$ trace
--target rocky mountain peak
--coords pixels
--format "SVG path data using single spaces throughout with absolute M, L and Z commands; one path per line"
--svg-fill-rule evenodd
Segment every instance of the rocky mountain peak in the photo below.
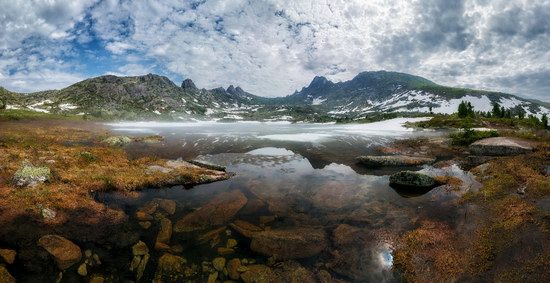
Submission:
M 197 88 L 193 81 L 192 80 L 188 78 L 189 79 L 185 79 L 182 83 L 181 87 L 184 89 L 191 89 L 196 90 Z

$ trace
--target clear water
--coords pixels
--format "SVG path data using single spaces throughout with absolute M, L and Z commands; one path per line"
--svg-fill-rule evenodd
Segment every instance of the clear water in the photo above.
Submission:
M 270 259 L 251 250 L 249 239 L 238 234 L 227 225 L 237 220 L 243 220 L 266 229 L 292 229 L 311 227 L 323 230 L 329 243 L 326 249 L 314 256 L 295 260 L 314 273 L 320 270 L 327 270 L 332 277 L 354 282 L 400 282 L 399 272 L 393 268 L 393 248 L 398 237 L 415 226 L 415 221 L 420 214 L 451 221 L 457 216 L 456 209 L 445 201 L 453 198 L 456 192 L 450 192 L 443 186 L 416 197 L 403 197 L 388 185 L 388 174 L 403 169 L 368 170 L 355 163 L 355 157 L 375 152 L 376 148 L 397 139 L 419 136 L 436 136 L 442 133 L 426 131 L 412 131 L 401 126 L 402 120 L 360 125 L 327 125 L 264 123 L 179 123 L 126 123 L 110 124 L 112 130 L 125 135 L 146 135 L 157 134 L 167 137 L 161 144 L 132 144 L 126 148 L 132 156 L 153 155 L 168 158 L 195 158 L 224 166 L 237 175 L 229 180 L 187 188 L 179 186 L 161 189 L 146 189 L 132 196 L 117 193 L 97 194 L 97 200 L 124 210 L 130 217 L 124 227 L 114 227 L 103 233 L 111 233 L 105 243 L 82 240 L 79 244 L 84 248 L 90 248 L 101 254 L 104 264 L 93 271 L 107 275 L 111 274 L 115 281 L 126 279 L 135 280 L 135 274 L 127 269 L 132 258 L 129 245 L 140 239 L 148 245 L 152 256 L 141 282 L 150 282 L 154 277 L 158 258 L 164 253 L 153 249 L 159 225 L 156 221 L 147 231 L 141 228 L 134 214 L 156 198 L 175 200 L 177 205 L 176 214 L 166 216 L 174 223 L 210 202 L 224 192 L 240 191 L 246 198 L 247 204 L 223 224 L 194 232 L 172 233 L 170 246 L 181 246 L 184 250 L 177 255 L 186 258 L 188 266 L 199 266 L 219 256 L 217 248 L 223 247 L 229 238 L 237 239 L 238 244 L 234 253 L 222 256 L 229 260 L 233 258 L 251 259 L 259 263 L 269 263 Z M 466 180 L 464 191 L 476 186 L 475 181 L 456 166 L 444 169 L 424 168 L 427 173 L 452 175 Z M 335 243 L 335 230 L 343 224 L 353 226 L 358 232 L 351 235 L 348 243 L 341 245 Z M 204 242 L 198 240 L 204 233 L 224 226 L 216 241 Z M 199 267 L 196 273 L 186 278 L 192 282 L 205 282 L 210 272 L 202 272 Z M 67 271 L 66 281 L 85 281 L 73 271 Z M 273 217 L 273 221 L 266 224 L 261 222 L 266 216 Z M 112 241 L 118 241 L 119 246 L 113 246 Z M 50 270 L 55 275 L 54 267 Z

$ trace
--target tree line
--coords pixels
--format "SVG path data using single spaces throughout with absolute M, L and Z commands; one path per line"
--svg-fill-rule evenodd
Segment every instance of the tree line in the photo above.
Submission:
M 493 103 L 492 111 L 483 112 L 485 111 L 475 111 L 473 106 L 470 102 L 462 101 L 461 102 L 458 107 L 458 111 L 457 113 L 459 118 L 474 118 L 478 117 L 493 118 L 520 119 L 519 120 L 527 119 L 533 123 L 533 124 L 540 125 L 544 128 L 549 130 L 548 119 L 547 114 L 543 114 L 540 121 L 538 117 L 532 114 L 527 115 L 527 114 L 523 107 L 519 106 L 519 105 L 513 108 L 506 109 L 505 107 L 496 102 Z

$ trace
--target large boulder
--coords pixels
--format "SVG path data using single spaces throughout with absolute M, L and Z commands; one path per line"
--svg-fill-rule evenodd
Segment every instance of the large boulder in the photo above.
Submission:
M 438 185 L 438 182 L 433 178 L 427 175 L 421 173 L 410 171 L 401 171 L 390 176 L 389 180 L 390 182 L 390 186 L 398 188 L 423 189 L 429 189 L 434 187 Z
M 56 235 L 45 235 L 38 240 L 38 245 L 44 248 L 54 259 L 60 269 L 63 270 L 67 269 L 77 263 L 81 261 L 82 255 L 80 247 L 75 244 L 69 240 L 63 237 Z
M 11 275 L 5 267 L 0 265 L 0 283 L 14 283 L 16 282 L 15 278 Z
M 435 158 L 425 157 L 421 157 L 401 155 L 396 155 L 394 156 L 363 156 L 357 157 L 357 160 L 364 165 L 371 168 L 388 167 L 399 167 L 414 166 L 418 166 L 435 163 Z
M 251 243 L 251 250 L 258 253 L 268 256 L 273 256 L 280 260 L 306 258 L 317 255 L 327 247 L 327 241 L 325 233 L 323 230 L 314 228 L 295 228 L 297 229 L 279 230 L 270 230 L 257 233 L 253 235 Z
M 23 161 L 22 165 L 15 173 L 13 177 L 13 182 L 18 186 L 26 187 L 33 186 L 48 181 L 50 177 L 50 169 L 47 167 L 43 167 L 33 166 L 29 161 Z
M 534 147 L 535 143 L 525 140 L 516 138 L 506 137 L 493 137 L 480 140 L 473 143 L 469 146 L 470 151 L 472 154 L 486 156 L 506 156 L 522 154 L 532 152 Z
M 247 199 L 239 190 L 233 190 L 235 191 L 221 193 L 205 205 L 193 212 L 186 215 L 174 225 L 174 232 L 188 232 L 206 229 L 208 227 L 221 225 L 231 220 L 236 213 L 247 203 Z

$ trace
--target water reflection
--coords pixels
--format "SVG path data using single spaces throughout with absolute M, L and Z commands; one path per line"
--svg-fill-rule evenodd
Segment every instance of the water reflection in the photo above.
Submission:
M 445 207 L 445 203 L 432 201 L 456 197 L 455 191 L 449 192 L 443 188 L 437 188 L 424 195 L 405 199 L 388 186 L 388 176 L 360 175 L 349 166 L 332 162 L 322 168 L 315 168 L 307 158 L 286 148 L 278 147 L 266 147 L 252 150 L 245 153 L 228 153 L 201 155 L 197 159 L 207 162 L 226 166 L 228 171 L 237 173 L 234 178 L 221 182 L 197 186 L 189 190 L 175 188 L 162 190 L 144 190 L 137 199 L 129 199 L 121 195 L 105 195 L 102 200 L 112 205 L 123 207 L 131 215 L 147 206 L 151 201 L 157 198 L 174 200 L 177 204 L 177 212 L 172 216 L 167 216 L 173 224 L 177 222 L 183 232 L 175 231 L 169 243 L 171 247 L 185 247 L 181 254 L 187 261 L 198 265 L 220 255 L 220 249 L 230 237 L 238 240 L 238 249 L 222 256 L 229 260 L 235 258 L 247 258 L 261 264 L 267 264 L 273 259 L 251 248 L 251 237 L 257 232 L 243 232 L 238 223 L 247 223 L 246 227 L 258 227 L 259 231 L 281 231 L 277 241 L 263 242 L 262 251 L 277 250 L 281 243 L 292 246 L 294 240 L 285 238 L 287 234 L 296 234 L 307 239 L 308 235 L 300 235 L 301 231 L 313 231 L 324 236 L 329 243 L 321 252 L 296 258 L 297 263 L 315 274 L 323 270 L 330 273 L 332 277 L 344 279 L 353 282 L 391 282 L 400 280 L 400 276 L 393 268 L 392 246 L 396 238 L 414 227 L 418 215 L 424 213 L 436 213 L 442 217 L 454 214 L 453 210 Z M 458 166 L 445 169 L 423 169 L 428 174 L 450 174 L 462 178 L 467 178 L 460 174 Z M 199 230 L 185 228 L 185 222 L 194 223 L 206 216 L 211 224 Z M 220 228 L 221 233 L 205 243 L 203 234 Z M 155 239 L 155 235 L 140 229 L 141 238 Z M 209 274 L 197 274 L 194 280 L 202 280 Z

